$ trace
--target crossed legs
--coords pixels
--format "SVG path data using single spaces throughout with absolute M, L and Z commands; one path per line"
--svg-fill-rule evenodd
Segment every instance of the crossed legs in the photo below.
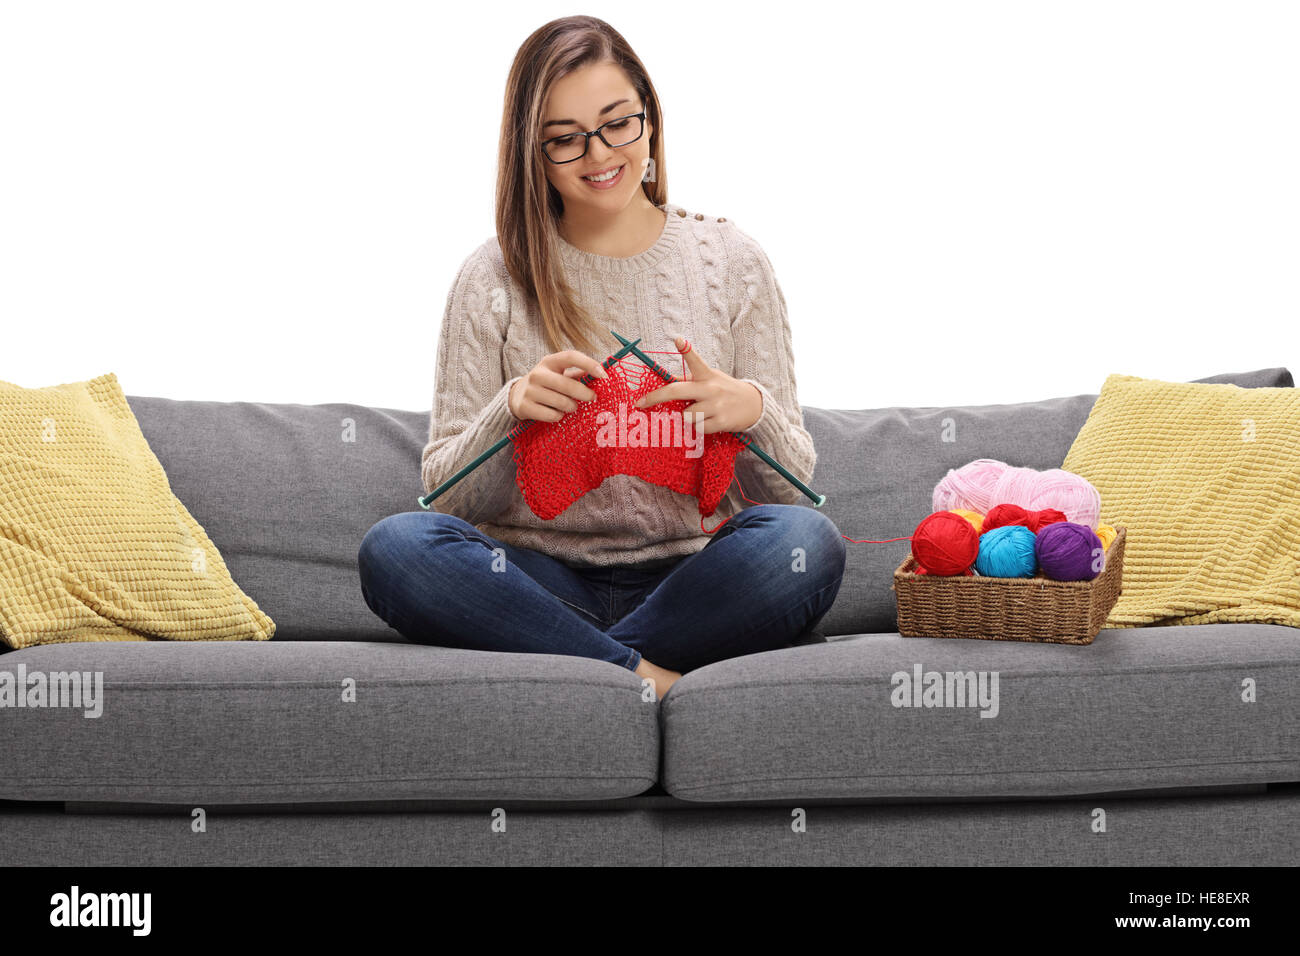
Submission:
M 502 543 L 454 515 L 436 512 L 404 512 L 381 519 L 365 534 L 358 556 L 363 596 L 371 610 L 411 641 L 450 647 L 500 651 L 579 655 L 610 662 L 655 679 L 660 696 L 679 674 L 725 658 L 783 647 L 813 628 L 831 607 L 839 591 L 846 555 L 843 537 L 822 512 L 795 505 L 765 504 L 745 508 L 719 528 L 702 550 L 663 570 L 638 605 L 615 621 L 609 618 L 610 598 L 594 577 L 542 553 Z

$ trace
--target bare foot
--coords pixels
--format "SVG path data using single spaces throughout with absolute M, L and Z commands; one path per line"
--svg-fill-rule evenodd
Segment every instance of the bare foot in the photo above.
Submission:
M 656 697 L 661 700 L 665 697 L 672 685 L 682 677 L 681 673 L 663 668 L 651 663 L 643 657 L 634 672 L 643 678 L 650 679 L 653 683 Z

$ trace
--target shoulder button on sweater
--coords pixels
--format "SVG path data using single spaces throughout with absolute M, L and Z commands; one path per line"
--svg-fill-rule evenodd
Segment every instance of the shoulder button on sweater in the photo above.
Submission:
M 697 213 L 695 216 L 695 219 L 701 221 L 705 218 L 702 214 Z
M 678 208 L 677 212 L 680 217 L 686 217 L 687 213 L 684 209 Z
M 726 221 L 725 217 L 719 217 L 716 222 L 724 222 Z

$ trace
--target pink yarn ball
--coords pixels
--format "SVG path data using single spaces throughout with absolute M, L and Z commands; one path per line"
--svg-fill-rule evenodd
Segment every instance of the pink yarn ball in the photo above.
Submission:
M 932 512 L 957 509 L 973 511 L 984 514 L 1001 499 L 993 499 L 993 487 L 1001 475 L 1009 466 L 1004 462 L 993 459 L 977 459 L 957 469 L 950 469 L 935 487 L 932 496 Z
M 1013 504 L 1032 512 L 1052 508 L 1065 514 L 1068 521 L 1095 529 L 1100 521 L 1100 494 L 1093 485 L 1081 476 L 1058 468 L 1041 471 L 1026 467 L 1015 467 L 996 459 L 977 459 L 957 469 L 950 469 L 932 490 L 933 511 L 961 509 L 986 514 L 997 504 Z
M 1034 495 L 1039 473 L 1036 469 L 1024 467 L 1008 467 L 999 478 L 994 487 L 995 502 L 1015 504 L 1027 510 L 1038 510 L 1029 504 Z
M 1069 522 L 1084 525 L 1093 530 L 1099 524 L 1101 504 L 1099 491 L 1090 482 L 1078 475 L 1058 468 L 1040 472 L 1032 490 L 1029 503 L 1023 506 L 1030 510 L 1053 508 L 1059 510 L 1065 514 Z

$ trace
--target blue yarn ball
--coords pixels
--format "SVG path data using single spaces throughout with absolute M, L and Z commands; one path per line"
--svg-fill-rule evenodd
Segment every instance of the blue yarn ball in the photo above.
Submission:
M 1035 533 L 1023 525 L 1005 525 L 994 528 L 980 536 L 978 554 L 974 565 L 977 572 L 984 576 L 1009 578 L 1022 577 L 1033 577 L 1038 567 L 1035 551 Z

